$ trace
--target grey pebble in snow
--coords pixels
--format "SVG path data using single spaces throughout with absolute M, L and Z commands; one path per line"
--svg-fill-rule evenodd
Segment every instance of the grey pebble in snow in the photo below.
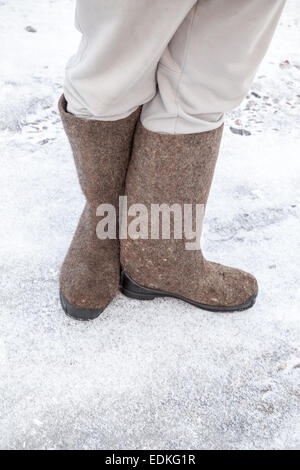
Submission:
M 25 29 L 26 31 L 32 33 L 36 33 L 37 31 L 34 27 L 30 26 L 27 26 Z
M 251 132 L 247 130 L 243 129 L 236 128 L 232 127 L 230 127 L 231 132 L 235 134 L 237 134 L 243 136 L 250 136 L 251 134 Z

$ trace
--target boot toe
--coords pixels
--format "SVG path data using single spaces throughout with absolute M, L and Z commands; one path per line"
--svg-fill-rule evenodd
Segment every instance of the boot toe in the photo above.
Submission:
M 216 287 L 219 291 L 219 303 L 225 307 L 236 309 L 241 309 L 248 308 L 254 304 L 258 291 L 258 286 L 256 278 L 251 274 L 239 269 L 218 265 L 217 272 L 218 270 L 218 282 L 216 282 Z
M 60 291 L 60 301 L 63 309 L 66 314 L 70 317 L 80 321 L 87 321 L 92 320 L 96 318 L 102 313 L 104 309 L 93 309 L 77 307 L 71 304 L 63 294 L 61 290 Z
M 206 261 L 205 272 L 200 282 L 200 297 L 198 301 L 220 311 L 229 311 L 242 310 L 251 307 L 255 302 L 258 291 L 258 285 L 255 277 L 247 272 L 215 263 Z

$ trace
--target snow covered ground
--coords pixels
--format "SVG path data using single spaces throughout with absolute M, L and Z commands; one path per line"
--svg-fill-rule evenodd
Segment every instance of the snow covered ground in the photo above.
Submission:
M 299 388 L 300 362 L 300 270 L 300 48 L 300 4 L 298 0 L 289 0 L 275 39 L 249 95 L 240 108 L 230 115 L 210 200 L 205 232 L 205 250 L 207 257 L 240 267 L 256 274 L 260 284 L 260 293 L 256 306 L 250 311 L 228 315 L 205 312 L 175 300 L 166 299 L 143 303 L 118 296 L 99 319 L 87 324 L 78 323 L 63 315 L 58 298 L 58 273 L 83 204 L 70 152 L 57 112 L 56 103 L 61 91 L 65 62 L 75 48 L 79 38 L 73 28 L 74 0 L 0 0 L 0 200 L 0 273 L 0 449 L 148 449 L 300 449 Z M 250 137 L 233 133 L 229 127 L 251 131 Z

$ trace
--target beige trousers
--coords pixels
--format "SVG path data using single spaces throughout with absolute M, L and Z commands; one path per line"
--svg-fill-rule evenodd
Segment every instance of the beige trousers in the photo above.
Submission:
M 128 116 L 140 105 L 144 105 L 141 117 L 143 125 L 151 131 L 175 134 L 200 132 L 215 129 L 223 123 L 224 113 L 239 105 L 247 93 L 260 63 L 269 45 L 286 0 L 77 0 L 76 15 L 76 26 L 82 34 L 82 40 L 78 51 L 67 63 L 64 90 L 68 105 L 68 111 L 86 119 L 115 120 Z

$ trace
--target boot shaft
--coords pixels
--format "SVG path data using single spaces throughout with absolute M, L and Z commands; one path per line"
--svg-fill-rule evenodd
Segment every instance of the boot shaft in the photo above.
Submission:
M 212 131 L 199 134 L 177 135 L 158 134 L 147 130 L 139 123 L 136 130 L 132 156 L 126 179 L 126 192 L 128 207 L 134 204 L 142 204 L 147 207 L 148 217 L 148 239 L 134 239 L 129 236 L 121 242 L 121 264 L 128 274 L 134 276 L 138 272 L 140 282 L 152 286 L 162 278 L 167 291 L 172 285 L 172 276 L 177 276 L 178 265 L 187 274 L 190 281 L 197 278 L 205 263 L 200 247 L 202 220 L 201 225 L 194 223 L 197 209 L 196 205 L 201 206 L 203 217 L 212 181 L 219 150 L 223 127 Z M 181 238 L 176 239 L 174 235 L 175 228 L 174 217 L 169 218 L 171 227 L 169 239 L 163 239 L 160 220 L 158 230 L 160 234 L 158 239 L 152 238 L 153 222 L 150 218 L 153 205 L 171 205 L 177 204 L 181 210 Z M 187 243 L 191 242 L 185 229 L 185 205 L 190 205 L 192 209 L 190 227 L 197 235 L 197 248 L 187 249 Z
M 64 128 L 69 140 L 72 150 L 80 184 L 83 192 L 89 204 L 94 208 L 104 202 L 118 206 L 118 198 L 124 189 L 125 176 L 129 161 L 135 127 L 141 110 L 137 109 L 133 114 L 126 118 L 116 121 L 109 121 L 89 120 L 77 117 L 71 114 L 66 111 L 67 104 L 63 95 L 59 101 L 59 109 Z

